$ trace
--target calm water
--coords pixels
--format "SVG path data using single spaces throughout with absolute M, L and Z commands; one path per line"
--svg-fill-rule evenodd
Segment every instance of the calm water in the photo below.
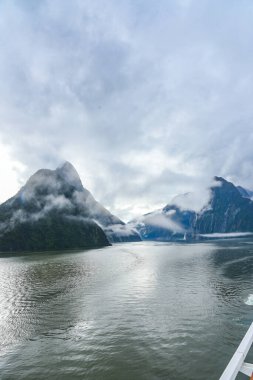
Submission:
M 179 380 L 218 379 L 234 351 L 253 319 L 253 276 L 253 241 L 247 240 L 204 243 L 191 245 L 140 243 L 120 245 L 97 250 L 56 254 L 41 253 L 0 258 L 0 378 L 33 380 L 48 379 L 104 379 L 160 379 Z

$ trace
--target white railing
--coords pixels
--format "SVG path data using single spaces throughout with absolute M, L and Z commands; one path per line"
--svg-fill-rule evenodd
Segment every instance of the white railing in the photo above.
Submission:
M 234 380 L 239 372 L 240 372 L 248 376 L 253 379 L 252 374 L 253 376 L 253 364 L 245 363 L 244 361 L 249 350 L 253 342 L 253 321 L 252 323 L 240 344 L 238 348 L 231 359 L 222 375 L 219 380 Z

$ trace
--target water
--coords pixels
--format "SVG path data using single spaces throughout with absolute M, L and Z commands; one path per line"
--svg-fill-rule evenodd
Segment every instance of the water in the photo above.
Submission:
M 80 252 L 27 254 L 13 257 L 4 255 L 0 259 L 0 379 L 10 380 L 71 379 L 111 380 L 128 379 L 210 380 L 218 379 L 253 319 L 253 241 L 245 239 L 187 245 L 183 244 L 139 243 L 117 245 L 103 249 Z

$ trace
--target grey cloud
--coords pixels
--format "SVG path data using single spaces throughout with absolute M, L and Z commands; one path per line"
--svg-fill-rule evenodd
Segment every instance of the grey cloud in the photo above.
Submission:
M 252 23 L 253 5 L 250 0 L 240 2 L 233 0 L 173 1 L 130 0 L 70 1 L 61 0 L 31 2 L 14 0 L 0 2 L 0 48 L 1 52 L 0 73 L 0 140 L 12 149 L 13 157 L 28 167 L 23 178 L 41 167 L 55 167 L 62 160 L 67 159 L 75 165 L 82 176 L 83 182 L 100 202 L 125 219 L 130 218 L 146 208 L 146 212 L 164 205 L 178 193 L 205 191 L 214 175 L 220 175 L 253 189 L 252 123 L 253 115 L 251 100 L 253 96 L 252 51 L 253 28 Z

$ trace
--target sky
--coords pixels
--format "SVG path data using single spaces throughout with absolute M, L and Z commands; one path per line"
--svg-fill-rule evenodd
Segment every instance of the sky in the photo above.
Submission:
M 194 191 L 200 203 L 204 202 L 213 176 L 218 175 L 253 190 L 253 0 L 35 0 L 0 0 L 0 202 L 14 195 L 32 174 L 40 168 L 54 169 L 67 159 L 78 171 L 83 183 L 102 204 L 125 221 L 165 205 L 178 194 Z

